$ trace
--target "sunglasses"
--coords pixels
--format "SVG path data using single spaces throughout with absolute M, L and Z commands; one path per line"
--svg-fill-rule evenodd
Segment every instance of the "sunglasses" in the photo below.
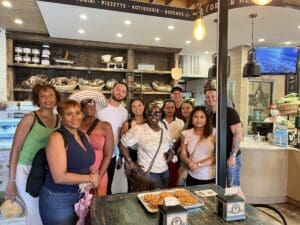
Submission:
M 95 106 L 96 102 L 94 100 L 88 99 L 90 100 L 85 100 L 81 102 L 82 105 L 87 106 Z
M 162 113 L 158 111 L 154 111 L 152 112 L 147 112 L 147 116 L 160 116 L 161 114 Z

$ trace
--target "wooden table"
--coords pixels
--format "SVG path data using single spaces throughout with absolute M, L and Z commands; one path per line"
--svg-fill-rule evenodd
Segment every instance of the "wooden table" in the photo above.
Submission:
M 92 225 L 158 225 L 158 218 L 157 214 L 151 214 L 146 211 L 139 201 L 136 193 L 130 193 L 128 194 L 119 194 L 94 198 L 91 207 Z M 268 216 L 254 208 L 250 205 L 246 203 L 246 220 L 235 222 L 226 222 L 214 213 L 215 203 L 215 197 L 200 198 L 204 201 L 204 206 L 195 209 L 189 210 L 188 217 L 188 225 L 221 225 L 225 224 L 238 225 L 260 225 L 264 224 L 269 225 L 279 224 Z M 192 193 L 197 190 L 212 189 L 219 193 L 224 193 L 223 188 L 213 185 L 203 185 L 199 186 L 187 187 Z

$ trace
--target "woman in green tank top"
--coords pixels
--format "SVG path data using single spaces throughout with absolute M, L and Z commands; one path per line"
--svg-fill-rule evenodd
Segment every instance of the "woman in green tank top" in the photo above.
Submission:
M 9 178 L 6 189 L 6 197 L 13 200 L 17 194 L 17 192 L 26 204 L 27 212 L 26 224 L 42 225 L 39 213 L 38 202 L 38 198 L 34 198 L 25 191 L 26 184 L 29 172 L 30 172 L 32 161 L 35 155 L 39 149 L 46 146 L 48 141 L 48 138 L 53 131 L 59 127 L 59 117 L 54 112 L 54 108 L 60 100 L 60 94 L 51 84 L 36 84 L 32 90 L 32 97 L 33 105 L 40 106 L 37 111 L 26 114 L 19 123 L 15 133 L 9 161 Z

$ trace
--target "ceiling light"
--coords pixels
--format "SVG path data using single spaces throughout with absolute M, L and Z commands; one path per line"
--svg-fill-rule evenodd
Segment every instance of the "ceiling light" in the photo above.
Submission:
M 210 52 L 206 51 L 205 50 L 204 54 L 208 54 Z
M 187 44 L 191 44 L 191 42 L 192 41 L 188 40 L 184 42 Z
M 154 40 L 156 41 L 160 41 L 160 38 L 159 37 L 155 37 Z
M 120 33 L 118 33 L 115 35 L 119 38 L 123 37 L 124 36 Z
M 298 29 L 300 29 L 300 25 L 298 25 Z
M 82 20 L 86 20 L 87 18 L 88 17 L 84 14 L 81 14 L 80 17 Z
M 260 38 L 258 41 L 260 42 L 264 42 L 266 40 L 264 38 Z
M 173 25 L 169 25 L 168 28 L 170 30 L 174 30 L 175 27 Z
M 271 2 L 273 1 L 271 0 L 252 0 L 255 4 L 260 5 L 265 5 L 270 3 Z
M 5 1 L 1 1 L 3 2 L 1 3 L 4 7 L 9 8 L 13 7 L 12 6 L 11 2 L 6 0 Z
M 85 33 L 85 30 L 84 29 L 80 29 L 79 28 L 78 33 L 83 34 Z
M 197 18 L 199 19 L 195 20 L 193 32 L 193 37 L 197 40 L 203 40 L 205 38 L 206 34 L 206 30 L 204 22 L 202 18 Z
M 283 44 L 287 45 L 291 45 L 291 43 L 292 42 L 288 41 Z
M 124 23 L 126 25 L 130 25 L 131 23 L 131 21 L 129 20 L 125 20 Z
M 253 36 L 254 18 L 258 17 L 257 16 L 257 14 L 250 14 L 249 17 L 250 17 L 252 21 L 251 22 L 251 48 L 248 52 L 248 62 L 244 65 L 243 72 L 243 77 L 252 77 L 261 76 L 260 67 L 255 61 L 255 51 L 253 41 Z
M 23 22 L 21 19 L 15 19 L 14 21 L 15 23 L 20 25 L 24 23 Z

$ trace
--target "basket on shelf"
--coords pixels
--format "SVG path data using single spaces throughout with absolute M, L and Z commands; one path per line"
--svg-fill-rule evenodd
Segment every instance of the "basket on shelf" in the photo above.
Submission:
M 67 92 L 72 91 L 76 88 L 77 84 L 73 84 L 69 85 L 54 85 L 55 87 L 58 91 Z
M 277 105 L 277 109 L 280 111 L 281 115 L 283 115 L 296 114 L 297 112 L 298 107 L 300 104 L 300 102 L 295 102 L 297 103 L 288 103 Z
M 101 86 L 97 86 L 85 85 L 79 84 L 79 89 L 82 90 L 96 91 L 100 91 L 104 88 L 105 84 L 99 85 Z

